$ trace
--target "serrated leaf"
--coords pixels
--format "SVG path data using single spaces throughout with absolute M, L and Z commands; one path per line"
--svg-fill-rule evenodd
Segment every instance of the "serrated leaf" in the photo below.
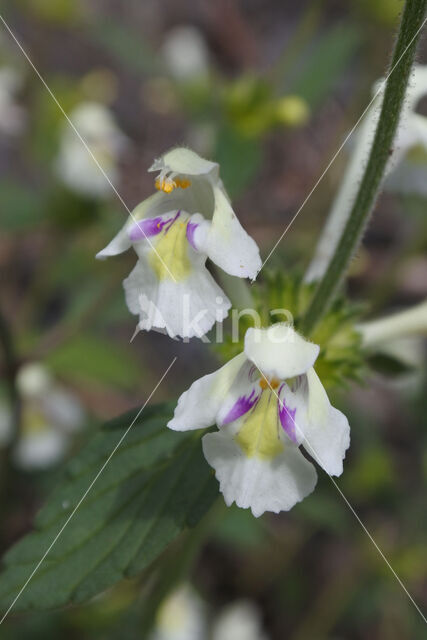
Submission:
M 151 564 L 184 529 L 194 526 L 208 510 L 218 494 L 217 484 L 202 454 L 199 437 L 193 433 L 176 433 L 165 428 L 171 412 L 166 405 L 146 409 L 137 421 L 65 528 L 50 552 L 15 604 L 14 610 L 41 610 L 85 601 L 127 576 L 133 576 Z M 36 518 L 35 529 L 12 547 L 4 557 L 5 568 L 0 580 L 0 603 L 6 610 L 74 509 L 131 422 L 136 412 L 125 415 L 102 427 L 81 453 L 71 462 L 64 474 L 64 480 L 53 493 Z

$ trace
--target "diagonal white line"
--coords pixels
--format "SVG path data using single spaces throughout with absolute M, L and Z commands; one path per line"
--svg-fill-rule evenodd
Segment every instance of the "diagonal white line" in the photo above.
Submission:
M 269 387 L 276 397 L 281 408 L 284 408 L 288 416 L 292 421 L 301 439 L 304 443 L 304 447 L 308 445 L 310 455 L 315 459 L 317 459 L 325 472 L 354 516 L 369 539 L 407 596 L 423 620 L 427 625 L 427 619 L 406 587 L 373 537 L 351 504 L 339 486 L 334 479 L 323 467 L 323 461 L 304 434 L 283 402 L 271 384 L 268 378 L 252 358 L 253 363 L 258 369 Z
M 127 435 L 146 406 L 170 370 L 177 359 L 175 356 L 173 359 L 135 417 L 122 436 L 86 490 L 69 516 L 56 535 L 36 566 L 33 570 L 1 619 L 0 624 L 2 624 L 31 580 L 34 576 L 61 535 L 79 508 L 94 485 Z
M 149 244 L 171 277 L 174 282 L 177 281 L 166 264 L 139 223 L 110 179 L 96 158 L 85 139 L 78 130 L 56 97 L 20 42 L 3 17 L 0 13 L 0 19 L 14 41 L 34 71 L 72 129 L 81 142 L 96 165 L 129 215 L 142 233 Z
M 257 274 L 258 275 L 275 250 L 306 204 L 344 147 L 379 94 L 383 91 L 388 79 L 397 67 L 408 50 L 412 43 L 427 21 L 427 16 L 417 31 L 387 75 L 370 101 L 355 124 L 347 135 L 342 143 L 339 147 L 303 202 L 271 250 L 261 266 Z

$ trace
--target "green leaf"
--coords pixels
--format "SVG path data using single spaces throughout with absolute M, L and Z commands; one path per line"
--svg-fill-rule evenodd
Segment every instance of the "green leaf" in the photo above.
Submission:
M 215 154 L 215 158 L 221 167 L 221 176 L 227 189 L 231 196 L 236 197 L 249 183 L 256 173 L 260 165 L 262 157 L 260 143 L 257 138 L 244 137 L 230 127 L 225 125 L 218 131 Z
M 90 36 L 98 45 L 104 49 L 126 68 L 139 74 L 143 74 L 152 75 L 160 71 L 159 66 L 158 57 L 151 48 L 148 42 L 144 40 L 140 30 L 133 30 L 118 21 L 114 21 L 98 16 L 89 26 L 90 32 Z
M 298 504 L 295 508 L 295 513 L 300 516 L 305 523 L 309 523 L 313 527 L 332 532 L 336 534 L 341 535 L 348 530 L 349 526 L 348 516 L 345 508 L 339 498 L 339 496 L 331 495 L 329 486 L 326 491 L 322 488 L 323 490 L 317 487 L 315 496 L 311 496 L 307 499 Z
M 131 348 L 120 345 L 101 337 L 90 334 L 81 334 L 73 339 L 68 341 L 49 354 L 46 362 L 56 374 L 75 383 L 84 382 L 95 385 L 103 385 L 118 386 L 125 389 L 133 388 L 141 373 Z
M 332 27 L 313 48 L 306 62 L 293 83 L 286 89 L 304 98 L 312 108 L 318 107 L 331 91 L 350 63 L 351 58 L 363 42 L 363 36 L 359 28 L 347 23 L 343 23 Z
M 261 520 L 253 517 L 250 511 L 241 509 L 234 505 L 226 510 L 223 517 L 218 522 L 214 531 L 215 537 L 224 543 L 227 543 L 241 549 L 252 549 L 265 543 L 266 539 L 266 531 L 262 524 Z
M 15 604 L 14 610 L 41 610 L 85 601 L 113 585 L 124 577 L 134 576 L 150 565 L 182 531 L 197 524 L 218 496 L 218 487 L 213 475 L 202 454 L 199 435 L 192 433 L 175 433 L 165 427 L 171 413 L 166 405 L 160 405 L 144 410 L 83 501 L 44 561 Z M 62 480 L 36 518 L 35 529 L 11 548 L 4 557 L 5 568 L 0 581 L 0 602 L 2 607 L 8 607 L 56 536 L 134 418 L 135 410 L 102 427 L 80 454 L 69 465 Z

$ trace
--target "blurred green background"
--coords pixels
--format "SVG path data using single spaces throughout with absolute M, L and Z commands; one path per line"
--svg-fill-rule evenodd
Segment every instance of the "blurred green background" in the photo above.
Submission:
M 369 101 L 373 82 L 385 73 L 402 4 L 396 0 L 232 1 L 147 0 L 143 1 L 15 0 L 3 3 L 1 13 L 58 100 L 79 129 L 129 209 L 153 192 L 153 180 L 147 170 L 153 159 L 172 146 L 182 143 L 221 163 L 221 174 L 241 221 L 266 256 Z M 143 403 L 174 355 L 179 356 L 172 373 L 162 384 L 152 401 L 176 398 L 194 379 L 215 368 L 218 355 L 196 339 L 186 345 L 157 334 L 141 334 L 130 344 L 135 321 L 126 308 L 121 283 L 136 261 L 132 252 L 101 263 L 93 258 L 127 219 L 127 211 L 67 124 L 62 113 L 4 26 L 0 23 L 0 310 L 1 366 L 0 409 L 1 467 L 0 471 L 1 547 L 3 551 L 30 529 L 32 519 L 68 457 L 84 443 L 98 423 Z M 248 600 L 256 607 L 265 638 L 297 640 L 347 639 L 409 640 L 426 637 L 424 623 L 327 476 L 322 476 L 315 492 L 289 513 L 256 519 L 240 509 L 219 509 L 209 521 L 209 537 L 191 560 L 189 580 L 213 618 L 234 601 Z M 376 376 L 338 394 L 336 401 L 349 415 L 353 440 L 339 485 L 420 606 L 427 604 L 425 479 L 427 475 L 425 345 L 417 342 L 404 347 L 412 370 L 391 380 Z M 353 264 L 349 287 L 352 298 L 366 302 L 367 318 L 416 303 L 427 296 L 427 217 L 424 197 L 382 195 L 363 247 Z M 126 582 L 87 605 L 57 612 L 11 617 L 0 627 L 0 638 L 145 638 L 147 576 L 138 580 Z M 343 150 L 271 258 L 271 267 L 305 269 L 347 159 Z M 427 62 L 425 44 L 418 62 Z

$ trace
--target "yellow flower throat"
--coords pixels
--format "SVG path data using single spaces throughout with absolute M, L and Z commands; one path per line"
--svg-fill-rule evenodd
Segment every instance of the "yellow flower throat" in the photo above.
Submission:
M 284 445 L 280 437 L 278 411 L 278 403 L 276 395 L 271 389 L 267 390 L 268 383 L 263 379 L 259 383 L 263 390 L 257 403 L 250 412 L 238 434 L 234 438 L 248 458 L 257 457 L 266 460 L 270 460 L 274 458 L 283 451 Z M 273 384 L 274 378 L 270 383 L 274 389 Z
M 155 245 L 155 250 L 153 249 L 149 255 L 149 263 L 159 280 L 171 279 L 171 273 L 176 282 L 184 280 L 191 272 L 192 268 L 191 262 L 188 255 L 189 244 L 186 235 L 188 220 L 181 220 L 178 218 L 169 228 L 162 232 L 161 236 Z

